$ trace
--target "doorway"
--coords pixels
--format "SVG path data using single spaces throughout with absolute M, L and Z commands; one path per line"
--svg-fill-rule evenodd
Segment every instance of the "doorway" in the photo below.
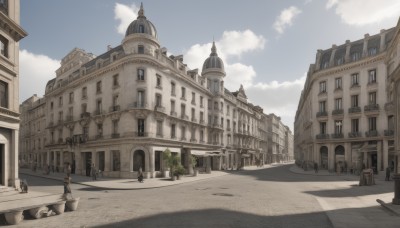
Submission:
M 320 169 L 328 169 L 328 148 L 326 146 L 322 146 L 320 149 Z
M 374 174 L 377 174 L 377 163 L 378 165 L 377 159 L 378 161 L 377 153 L 375 152 L 374 151 L 371 155 L 371 169 L 373 169 Z
M 142 170 L 143 171 L 145 171 L 145 154 L 143 150 L 138 150 L 134 152 L 133 159 L 133 171 L 139 171 L 140 167 Z

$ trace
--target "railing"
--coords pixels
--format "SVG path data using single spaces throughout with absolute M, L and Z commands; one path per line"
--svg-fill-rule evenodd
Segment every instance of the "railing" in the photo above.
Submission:
M 318 139 L 329 139 L 329 134 L 317 134 L 316 137 Z
M 325 111 L 321 111 L 323 112 L 318 112 L 316 113 L 316 117 L 323 117 L 328 116 L 328 113 Z
M 134 135 L 137 137 L 148 137 L 148 133 L 146 132 L 134 132 Z
M 54 126 L 54 122 L 52 121 L 50 121 L 48 125 L 50 127 Z
M 362 137 L 362 133 L 360 132 L 349 132 L 348 134 L 349 138 L 355 138 Z
M 201 119 L 200 122 L 200 124 L 205 124 L 205 120 L 203 119 Z
M 177 112 L 173 111 L 171 111 L 170 114 L 172 116 L 177 117 Z
M 360 113 L 361 111 L 361 107 L 352 107 L 348 109 L 348 113 Z
M 393 136 L 394 134 L 394 130 L 384 130 L 384 136 Z
M 103 114 L 103 110 L 95 110 L 94 115 L 99 115 Z
M 103 137 L 103 135 L 101 134 L 99 134 L 95 136 L 96 141 L 98 139 L 102 139 Z
M 197 119 L 196 118 L 192 118 L 191 121 L 197 123 Z
M 364 111 L 366 112 L 379 111 L 379 104 L 368 104 L 370 105 L 365 105 L 364 107 Z
M 185 120 L 189 120 L 189 117 L 186 115 L 181 115 L 181 119 Z
M 343 136 L 344 138 L 343 133 L 335 133 L 330 135 L 332 136 L 330 137 L 335 138 L 343 138 Z
M 81 118 L 88 118 L 92 115 L 88 112 L 85 112 L 81 114 Z
M 332 111 L 332 115 L 341 115 L 345 112 L 344 111 L 343 109 L 337 109 Z
M 111 106 L 109 110 L 111 111 L 109 112 L 113 112 L 120 111 L 120 105 L 114 105 L 116 106 Z
M 111 136 L 111 138 L 119 138 L 120 136 L 120 134 L 118 133 L 112 133 Z
M 156 106 L 155 109 L 155 111 L 160 112 L 165 112 L 165 107 L 160 106 Z
M 374 137 L 378 136 L 378 131 L 374 130 L 370 130 L 372 131 L 366 131 L 365 135 L 366 133 L 366 137 Z
M 129 107 L 136 108 L 147 108 L 148 106 L 148 104 L 143 102 L 135 102 Z

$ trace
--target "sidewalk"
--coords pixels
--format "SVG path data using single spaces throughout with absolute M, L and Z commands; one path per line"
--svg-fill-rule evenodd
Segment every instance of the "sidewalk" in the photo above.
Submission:
M 348 198 L 349 203 L 353 208 L 357 205 L 361 207 L 361 204 L 371 206 L 378 204 L 395 215 L 400 216 L 400 205 L 396 205 L 392 204 L 392 200 L 394 196 L 394 192 L 392 192 L 394 185 L 394 181 L 385 181 L 385 177 L 384 172 L 380 172 L 380 174 L 376 175 L 375 178 L 376 185 L 370 186 L 367 188 L 360 188 L 359 191 L 365 191 L 369 188 L 382 189 L 389 190 L 388 193 L 375 194 L 363 196 L 355 196 L 354 199 Z M 293 165 L 289 170 L 294 173 L 303 175 L 326 176 L 335 176 L 339 179 L 344 179 L 347 181 L 359 181 L 359 176 L 351 174 L 341 174 L 339 175 L 335 173 L 329 172 L 326 170 L 320 170 L 316 173 L 312 170 L 305 171 L 301 168 L 295 165 Z M 325 202 L 326 201 L 318 197 L 319 201 Z M 331 210 L 335 208 L 330 208 Z M 332 207 L 332 205 L 329 206 Z
M 263 167 L 251 166 L 246 166 L 243 170 L 237 171 L 213 171 L 209 174 L 199 173 L 196 177 L 189 175 L 184 176 L 179 180 L 171 181 L 170 178 L 156 178 L 144 179 L 144 183 L 139 183 L 137 179 L 124 179 L 103 177 L 99 178 L 93 182 L 91 177 L 81 175 L 71 174 L 72 182 L 78 184 L 105 189 L 114 190 L 131 190 L 142 189 L 157 188 L 186 183 L 196 181 L 200 181 L 206 179 L 228 175 L 232 173 L 239 172 L 243 172 L 251 170 L 265 169 L 279 165 L 285 165 L 283 164 L 272 164 L 270 165 L 264 165 Z M 56 180 L 63 181 L 66 173 L 60 172 L 51 173 L 48 175 L 44 175 L 41 170 L 34 172 L 30 169 L 20 168 L 18 173 L 22 174 Z

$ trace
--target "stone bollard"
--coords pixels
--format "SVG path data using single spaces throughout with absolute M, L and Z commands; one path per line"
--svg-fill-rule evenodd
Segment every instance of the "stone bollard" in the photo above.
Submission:
M 394 197 L 392 201 L 393 204 L 400 205 L 400 174 L 395 174 L 393 175 L 394 185 Z

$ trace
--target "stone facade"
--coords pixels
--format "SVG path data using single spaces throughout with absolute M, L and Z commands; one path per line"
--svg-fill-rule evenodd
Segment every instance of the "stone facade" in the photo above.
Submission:
M 289 128 L 282 123 L 280 117 L 270 113 L 267 117 L 268 135 L 268 157 L 267 159 L 269 163 L 277 163 L 291 161 L 293 160 L 293 136 Z
M 147 178 L 159 177 L 168 168 L 163 164 L 162 152 L 167 149 L 181 156 L 181 162 L 187 170 L 191 170 L 189 162 L 190 155 L 197 157 L 197 168 L 201 171 L 228 169 L 236 169 L 246 165 L 264 164 L 267 160 L 268 146 L 268 116 L 263 113 L 263 109 L 248 102 L 244 89 L 240 87 L 238 91 L 231 92 L 224 88 L 225 72 L 223 62 L 218 56 L 217 47 L 213 44 L 210 55 L 205 61 L 200 75 L 198 69 L 190 70 L 183 61 L 183 55 L 167 56 L 167 49 L 160 47 L 155 26 L 145 16 L 141 6 L 138 18 L 130 24 L 121 45 L 114 48 L 109 47 L 106 53 L 96 57 L 77 47 L 62 59 L 60 68 L 56 72 L 56 77 L 47 83 L 45 95 L 45 118 L 46 122 L 45 151 L 35 156 L 29 156 L 30 151 L 26 151 L 26 159 L 35 158 L 37 163 L 62 168 L 67 161 L 72 165 L 73 172 L 86 175 L 91 163 L 102 171 L 104 176 L 128 178 L 136 177 L 138 171 L 141 167 Z
M 314 163 L 318 163 L 320 168 L 332 171 L 359 171 L 363 166 L 372 168 L 377 172 L 384 171 L 386 167 L 394 168 L 395 157 L 394 142 L 394 119 L 393 104 L 389 98 L 386 90 L 387 82 L 387 64 L 385 60 L 387 49 L 393 38 L 395 27 L 371 36 L 367 33 L 363 39 L 352 42 L 348 41 L 344 44 L 338 46 L 334 45 L 330 49 L 317 51 L 316 62 L 310 65 L 305 84 L 300 99 L 295 120 L 295 140 L 294 144 L 295 158 L 298 163 L 310 166 Z
M 11 1 L 6 0 L 0 2 L 0 185 L 19 187 L 18 172 L 18 140 L 20 116 L 19 112 L 19 41 L 28 34 L 20 27 L 20 10 L 19 12 L 20 4 L 19 0 Z

